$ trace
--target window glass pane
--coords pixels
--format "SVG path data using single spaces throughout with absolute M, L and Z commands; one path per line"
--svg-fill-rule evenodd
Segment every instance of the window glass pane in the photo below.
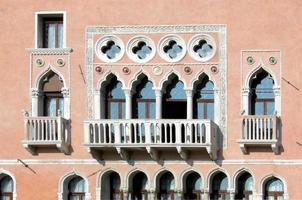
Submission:
M 214 94 L 213 90 L 214 86 L 212 82 L 210 81 L 208 81 L 200 91 L 200 98 L 203 99 L 214 99 Z
M 201 188 L 201 177 L 200 177 L 195 181 L 194 186 L 194 190 L 200 190 Z
M 263 102 L 256 102 L 255 105 L 255 114 L 258 115 L 264 115 L 265 114 L 263 108 L 264 104 L 263 106 Z
M 58 46 L 56 47 L 61 48 L 63 48 L 63 24 L 60 24 L 59 22 L 58 27 L 58 39 L 57 43 L 58 41 Z
M 113 89 L 111 91 L 111 98 L 114 99 L 125 99 L 125 97 L 124 93 L 122 89 L 122 84 L 121 82 L 117 82 Z
M 267 110 L 267 113 L 265 114 L 269 115 L 273 115 L 275 110 L 275 103 L 273 102 L 267 102 L 266 106 Z
M 125 102 L 123 102 L 122 105 L 122 119 L 125 119 Z
M 205 117 L 204 112 L 204 103 L 198 103 L 197 106 L 197 118 L 200 119 L 204 119 L 204 115 Z
M 70 195 L 69 200 L 81 200 L 80 197 L 81 196 L 71 196 Z
M 146 115 L 145 110 L 145 103 L 143 103 L 139 102 L 138 105 L 138 117 L 139 119 L 143 119 L 147 117 L 146 116 L 145 113 Z
M 59 108 L 58 108 L 61 112 L 63 116 L 64 110 L 64 99 L 63 98 L 59 98 Z
M 283 192 L 283 184 L 281 180 L 277 179 L 274 179 L 270 181 L 267 186 L 267 190 L 270 192 Z
M 177 81 L 179 82 L 175 82 L 177 83 L 173 85 L 171 89 L 169 95 L 170 93 L 170 97 L 168 98 L 173 99 L 181 99 L 186 100 L 186 95 L 184 89 L 184 85 L 181 81 Z
M 13 180 L 10 178 L 12 177 L 6 176 L 5 177 L 1 179 L 0 188 L 2 193 L 5 192 L 13 192 Z
M 110 119 L 118 119 L 119 115 L 117 114 L 119 113 L 118 110 L 118 103 L 115 102 L 111 102 L 110 105 Z
M 151 81 L 147 81 L 143 87 L 140 92 L 141 99 L 155 99 L 155 94 L 153 88 L 152 90 L 153 86 L 153 85 Z
M 85 182 L 83 178 L 79 177 L 76 177 L 72 179 L 69 183 L 68 187 L 70 192 L 85 192 Z
M 1 195 L 0 200 L 11 200 L 10 197 L 6 196 L 2 196 Z
M 50 48 L 55 48 L 55 24 L 49 24 L 48 27 L 48 36 L 47 40 L 48 38 L 47 42 L 48 40 L 47 47 Z
M 56 98 L 51 97 L 47 99 L 46 104 L 46 116 L 55 117 L 57 112 L 56 102 Z
M 244 187 L 244 190 L 249 191 L 253 191 L 253 179 L 251 175 L 250 177 L 246 179 Z
M 212 103 L 207 103 L 207 119 L 214 120 L 214 104 Z
M 155 105 L 156 105 L 155 102 L 150 102 L 149 107 L 149 116 L 150 114 L 149 118 L 151 119 L 155 119 L 155 108 L 156 110 Z

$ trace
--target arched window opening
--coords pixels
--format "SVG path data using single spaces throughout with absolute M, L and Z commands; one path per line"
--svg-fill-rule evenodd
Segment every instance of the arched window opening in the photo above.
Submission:
M 121 82 L 117 80 L 116 76 L 113 76 L 110 81 L 105 90 L 105 99 L 106 119 L 124 119 L 125 117 L 125 97 L 124 93 L 122 89 L 122 84 Z
M 203 198 L 202 194 L 201 193 L 201 186 L 202 182 L 201 177 L 198 173 L 194 172 L 191 172 L 186 178 L 184 184 L 185 182 L 185 185 L 184 190 L 185 188 L 184 195 L 184 199 L 187 200 L 199 200 Z
M 206 76 L 196 84 L 194 97 L 193 112 L 193 118 L 196 119 L 207 119 L 214 120 L 214 83 L 209 80 L 208 76 Z
M 85 181 L 82 177 L 76 176 L 69 181 L 68 186 L 68 200 L 84 200 L 85 198 Z
M 265 190 L 264 199 L 267 200 L 283 200 L 284 198 L 284 186 L 281 180 L 277 178 L 274 178 L 270 180 L 265 184 Z
M 175 182 L 173 174 L 170 172 L 166 172 L 160 177 L 159 184 L 159 189 L 158 196 L 157 198 L 161 200 L 174 200 L 174 196 Z
M 135 89 L 136 93 L 133 96 L 133 104 L 132 108 L 133 110 L 132 114 L 133 114 L 132 118 L 145 119 L 154 119 L 155 117 L 155 94 L 153 89 L 153 84 L 151 81 L 150 82 L 146 76 L 144 76 L 136 87 Z
M 212 179 L 211 188 L 211 192 L 210 196 L 211 200 L 225 200 L 229 199 L 229 195 L 227 189 L 228 191 L 228 179 L 226 175 L 222 172 L 218 172 Z
M 13 194 L 14 186 L 13 181 L 11 177 L 7 175 L 4 175 L 0 180 L 0 199 L 3 200 L 13 200 Z
M 61 91 L 63 87 L 63 82 L 59 76 L 55 73 L 51 72 L 46 75 L 44 79 L 42 79 L 41 90 L 42 95 L 42 100 L 39 105 L 40 109 L 39 115 L 46 116 L 54 117 L 59 115 L 60 113 L 64 113 L 64 99 Z
M 120 200 L 121 198 L 122 200 L 123 194 L 121 190 L 121 181 L 120 177 L 118 173 L 113 171 L 110 171 L 103 175 L 101 181 L 101 199 Z
M 186 95 L 184 90 L 184 86 L 183 82 L 180 81 L 177 76 L 174 76 L 174 77 L 170 79 L 168 83 L 164 89 L 165 92 L 163 96 L 163 114 L 162 114 L 164 119 L 186 119 L 186 114 L 187 110 L 186 103 L 187 105 L 186 99 Z
M 251 86 L 251 101 L 250 99 L 251 107 L 251 114 L 254 115 L 273 115 L 275 111 L 275 101 L 273 89 L 274 85 L 274 82 L 270 74 L 269 74 L 264 70 L 262 70 L 254 76 L 251 81 L 250 88 Z
M 132 189 L 131 200 L 147 200 L 148 198 L 148 194 L 146 188 L 148 181 L 147 176 L 142 172 L 138 172 L 138 173 L 134 175 L 132 182 Z
M 237 180 L 236 184 L 237 192 L 235 198 L 235 199 L 242 200 L 252 200 L 253 192 L 253 177 L 247 172 L 246 172 L 241 175 L 240 176 Z

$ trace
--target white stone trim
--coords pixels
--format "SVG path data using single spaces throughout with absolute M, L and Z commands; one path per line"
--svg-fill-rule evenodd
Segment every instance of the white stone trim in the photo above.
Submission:
M 178 35 L 174 34 L 168 34 L 161 38 L 159 42 L 157 47 L 158 51 L 159 54 L 161 58 L 168 62 L 169 62 L 173 63 L 181 61 L 183 59 L 187 52 L 187 49 L 186 44 L 183 38 Z M 180 55 L 173 59 L 168 56 L 167 55 L 163 50 L 163 47 L 168 43 L 172 40 L 173 40 L 182 47 L 182 51 Z
M 150 38 L 146 36 L 142 35 L 138 35 L 133 37 L 128 41 L 126 49 L 126 51 L 129 58 L 133 61 L 137 63 L 144 63 L 148 62 L 152 60 L 156 54 L 156 47 L 154 41 Z M 147 45 L 151 47 L 151 54 L 146 57 L 145 59 L 140 59 L 132 52 L 132 48 L 139 42 L 141 42 L 141 41 L 146 43 Z
M 2 168 L 0 168 L 0 176 L 2 175 L 6 175 L 10 177 L 13 181 L 13 200 L 16 200 L 17 198 L 17 191 L 16 182 L 17 184 L 15 176 L 10 172 L 6 170 L 5 170 Z
M 82 174 L 74 170 L 72 171 L 67 173 L 61 177 L 60 177 L 59 181 L 58 190 L 58 200 L 68 200 L 64 198 L 64 192 L 66 192 L 66 188 L 65 190 L 66 185 L 64 185 L 69 183 L 68 182 L 74 177 L 78 176 L 84 179 L 85 181 L 85 200 L 91 200 L 91 194 L 89 192 L 89 183 L 87 177 Z M 66 182 L 67 180 L 67 183 Z
M 205 62 L 213 58 L 216 53 L 217 50 L 216 43 L 215 39 L 210 35 L 208 34 L 196 34 L 198 35 L 194 35 L 189 41 L 187 49 L 188 53 L 191 57 L 197 61 L 204 62 Z M 206 57 L 202 58 L 196 54 L 193 50 L 194 44 L 195 46 L 197 41 L 198 42 L 201 40 L 205 40 L 208 44 L 212 45 L 213 49 L 213 50 L 212 54 Z
M 120 38 L 113 35 L 107 35 L 103 37 L 102 37 L 96 41 L 95 46 L 95 52 L 98 58 L 107 63 L 113 63 L 119 61 L 124 55 L 125 51 L 125 47 L 123 42 Z M 121 49 L 119 53 L 115 58 L 111 59 L 107 58 L 107 56 L 103 54 L 100 50 L 102 46 L 110 40 L 114 41 Z
M 134 83 L 135 83 L 140 80 L 141 75 L 142 76 L 146 76 L 148 79 L 148 80 L 152 82 L 154 88 L 154 85 L 156 82 L 148 72 L 142 68 L 141 69 L 141 70 L 134 75 L 132 79 L 131 77 L 131 81 L 130 81 L 128 89 L 132 90 L 136 89 L 134 87 Z
M 302 159 L 282 160 L 270 160 L 264 159 L 262 160 L 226 160 L 206 161 L 194 161 L 194 164 L 207 165 L 211 164 L 226 165 L 270 165 L 293 166 L 297 166 L 302 165 Z M 36 165 L 95 165 L 100 163 L 93 159 L 23 159 L 23 161 L 29 164 Z M 15 159 L 10 160 L 2 159 L 0 161 L 0 165 L 20 165 L 20 163 Z M 181 160 L 165 160 L 165 164 L 179 164 L 188 166 L 188 162 Z M 151 160 L 137 160 L 135 164 L 144 164 L 148 165 L 153 164 L 158 164 L 158 162 Z M 113 160 L 106 160 L 106 163 L 111 164 L 125 164 L 129 165 L 128 161 L 120 160 L 119 161 Z
M 187 88 L 187 84 L 183 79 L 180 73 L 176 70 L 172 68 L 169 72 L 166 73 L 160 81 L 158 88 L 155 89 L 159 89 L 163 91 L 164 92 L 165 90 L 164 85 L 166 82 L 170 80 L 170 78 L 173 74 L 178 77 L 179 81 L 181 81 L 184 85 L 184 89 Z
M 39 27 L 38 20 L 39 15 L 57 14 L 59 14 L 63 15 L 63 48 L 66 48 L 67 40 L 67 36 L 66 38 L 67 32 L 67 12 L 65 11 L 38 11 L 36 12 L 35 13 L 35 40 L 34 42 L 36 50 L 38 47 L 39 49 L 38 44 L 38 35 L 39 35 L 38 31 Z

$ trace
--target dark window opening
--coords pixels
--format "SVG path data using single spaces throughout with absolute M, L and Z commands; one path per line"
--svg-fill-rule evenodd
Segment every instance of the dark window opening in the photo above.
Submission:
M 162 114 L 164 119 L 186 119 L 187 109 L 186 95 L 184 90 L 184 86 L 182 82 L 179 80 L 177 76 L 176 75 L 166 87 L 166 91 L 164 95 L 163 94 L 163 99 L 162 106 L 163 114 Z
M 131 199 L 134 200 L 146 200 L 148 199 L 146 187 L 147 182 L 147 178 L 145 174 L 142 172 L 140 172 L 133 177 L 133 181 L 132 185 L 133 189 Z
M 224 200 L 228 199 L 229 196 L 227 191 L 228 187 L 228 179 L 226 175 L 224 173 L 220 172 L 214 176 L 212 180 L 211 187 L 210 199 L 213 200 Z
M 122 191 L 120 189 L 120 179 L 119 175 L 115 172 L 113 172 L 109 175 L 110 187 L 110 199 L 113 200 L 118 200 L 122 199 Z
M 237 192 L 235 196 L 235 199 L 242 200 L 252 200 L 253 188 L 253 179 L 252 177 L 249 173 L 245 172 L 244 174 L 240 175 L 240 176 L 237 181 L 236 185 L 237 189 Z
M 193 172 L 188 175 L 186 179 L 186 186 L 185 191 L 186 191 L 184 195 L 184 200 L 200 200 L 201 198 L 201 178 L 199 174 L 195 172 Z
M 167 172 L 160 177 L 159 184 L 159 186 L 158 199 L 170 200 L 174 200 L 174 191 L 175 183 L 174 178 L 172 174 L 173 173 Z

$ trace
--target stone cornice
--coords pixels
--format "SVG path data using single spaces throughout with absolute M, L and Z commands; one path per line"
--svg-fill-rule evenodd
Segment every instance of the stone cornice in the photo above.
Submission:
M 34 48 L 30 48 L 26 49 L 30 54 L 35 55 L 67 55 L 71 53 L 72 51 L 72 49 L 70 48 L 36 48 L 38 49 Z

